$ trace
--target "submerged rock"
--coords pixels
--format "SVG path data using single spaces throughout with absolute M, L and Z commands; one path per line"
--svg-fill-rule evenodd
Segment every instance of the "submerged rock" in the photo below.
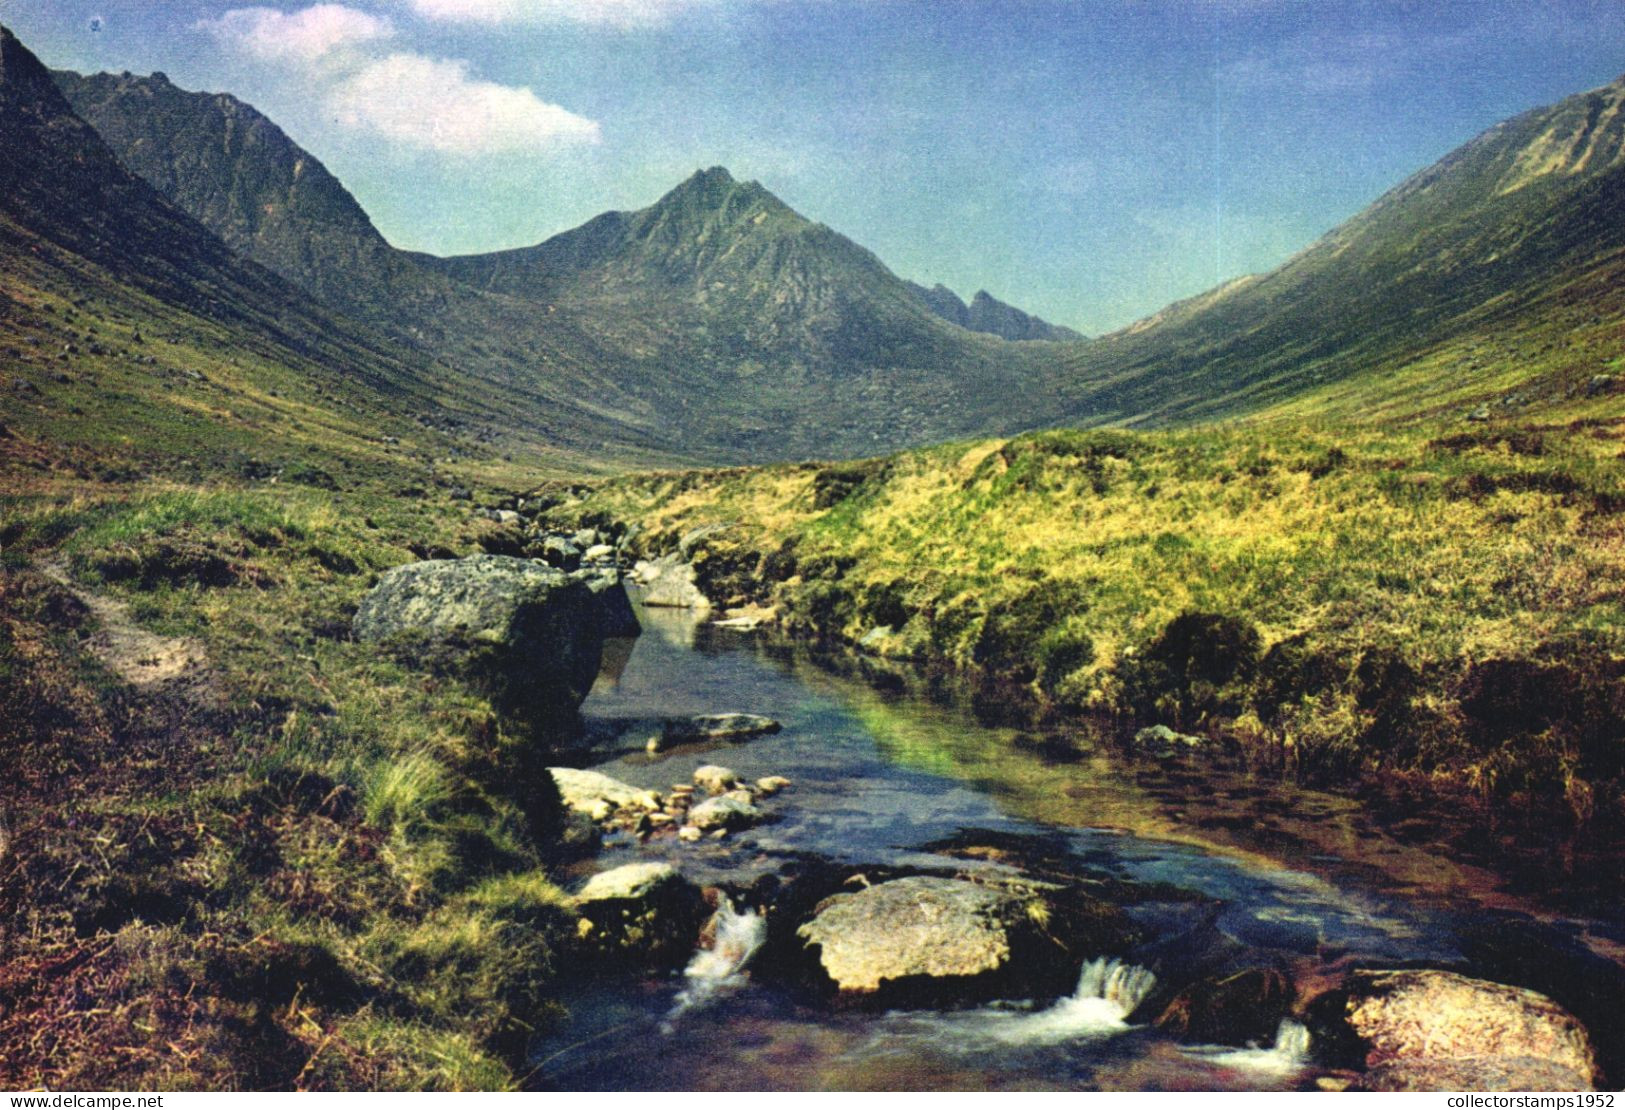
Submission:
M 602 593 L 606 590 L 530 560 L 496 555 L 478 555 L 461 559 L 433 560 L 405 565 L 387 572 L 362 602 L 351 624 L 358 640 L 378 643 L 408 664 L 458 675 L 488 695 L 497 711 L 517 724 L 532 725 L 569 718 L 589 692 L 601 664 L 604 637 Z
M 1208 977 L 1183 989 L 1164 1008 L 1153 1022 L 1158 1028 L 1187 1040 L 1205 1043 L 1242 1046 L 1252 1043 L 1267 1043 L 1276 1033 L 1282 1020 L 1290 1014 L 1295 998 L 1295 991 L 1291 982 L 1284 974 L 1272 968 L 1252 968 L 1228 975 Z
M 725 713 L 666 720 L 663 725 L 663 740 L 669 743 L 683 743 L 707 740 L 737 740 L 780 732 L 782 726 L 779 721 L 761 715 L 738 713 Z
M 1062 992 L 1072 987 L 1084 952 L 1078 942 L 1090 943 L 1066 922 L 1054 921 L 1051 902 L 1043 893 L 930 876 L 908 876 L 825 899 L 796 934 L 810 950 L 816 947 L 819 966 L 838 991 L 884 1002 L 949 1001 Z M 1093 952 L 1122 940 L 1113 912 L 1105 912 L 1100 923 L 1113 919 L 1093 941 Z
M 1598 1072 L 1590 1037 L 1578 1020 L 1546 996 L 1527 990 L 1435 970 L 1356 971 L 1340 990 L 1316 1002 L 1321 1019 L 1378 1082 L 1413 1083 L 1426 1074 L 1442 1075 L 1447 1071 L 1500 1075 L 1512 1090 L 1547 1089 L 1552 1066 L 1575 1075 L 1581 1088 L 1591 1088 Z M 1539 1062 L 1541 1068 L 1524 1073 L 1515 1066 L 1518 1060 Z M 1482 1089 L 1470 1084 L 1456 1083 L 1435 1089 Z M 1420 1089 L 1393 1085 L 1382 1089 Z
M 643 603 L 647 606 L 710 610 L 711 603 L 697 587 L 694 567 L 675 556 L 667 556 L 656 560 L 638 562 L 633 569 L 633 578 L 644 587 Z

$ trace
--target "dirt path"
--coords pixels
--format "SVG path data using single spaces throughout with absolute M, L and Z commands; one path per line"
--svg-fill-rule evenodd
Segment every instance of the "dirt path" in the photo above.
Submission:
M 202 645 L 192 639 L 161 636 L 139 627 L 131 617 L 126 603 L 83 590 L 73 583 L 64 565 L 54 561 L 40 566 L 43 574 L 70 590 L 88 608 L 100 627 L 86 645 L 100 661 L 130 685 L 138 687 L 151 686 L 177 678 L 205 665 L 207 658 Z

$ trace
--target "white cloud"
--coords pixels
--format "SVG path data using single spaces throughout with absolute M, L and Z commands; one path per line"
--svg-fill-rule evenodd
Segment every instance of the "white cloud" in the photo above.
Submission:
M 539 98 L 528 88 L 506 86 L 471 78 L 466 63 L 433 59 L 416 54 L 398 53 L 368 63 L 333 89 L 330 102 L 342 124 L 373 130 L 400 142 L 453 154 L 480 154 L 598 142 L 600 135 L 598 124 Z
M 438 21 L 492 25 L 517 24 L 573 23 L 624 30 L 663 25 L 676 15 L 701 6 L 709 0 L 404 0 L 419 16 Z
M 542 99 L 527 87 L 501 85 L 472 76 L 468 63 L 403 51 L 384 53 L 381 45 L 396 36 L 390 20 L 339 4 L 324 3 L 290 13 L 264 7 L 238 8 L 194 25 L 229 48 L 273 66 L 292 67 L 307 94 L 323 101 L 342 126 L 372 132 L 404 145 L 464 156 L 527 150 L 538 152 L 600 140 L 599 124 Z M 475 7 L 494 0 L 439 0 Z M 596 0 L 600 2 L 630 4 L 633 0 Z
M 236 50 L 266 61 L 311 61 L 329 56 L 338 51 L 389 38 L 394 32 L 389 20 L 339 4 L 323 3 L 291 13 L 265 7 L 253 7 L 230 10 L 216 19 L 199 21 L 195 26 Z

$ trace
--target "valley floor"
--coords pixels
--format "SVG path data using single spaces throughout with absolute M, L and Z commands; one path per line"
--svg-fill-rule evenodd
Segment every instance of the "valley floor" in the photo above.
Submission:
M 418 558 L 524 548 L 523 526 L 492 519 L 504 495 L 406 486 L 407 474 L 348 474 L 330 489 L 262 480 L 97 476 L 53 463 L 50 442 L 12 434 L 0 513 L 0 773 L 6 782 L 0 891 L 6 970 L 0 980 L 0 1084 L 65 1088 L 494 1088 L 522 1083 L 525 1046 L 563 1012 L 576 921 L 554 880 L 564 853 L 556 835 L 533 827 L 515 790 L 516 746 L 486 702 L 450 680 L 410 672 L 349 638 L 349 617 L 380 571 Z M 1247 758 L 1256 773 L 1346 786 L 1372 778 L 1473 794 L 1600 838 L 1622 823 L 1625 621 L 1625 418 L 1604 415 L 1402 432 L 1247 427 L 1155 433 L 1049 432 L 852 463 L 640 476 L 533 491 L 552 523 L 637 523 L 642 555 L 682 552 L 703 592 L 725 606 L 855 650 L 875 666 L 949 668 L 980 685 L 991 704 L 1166 727 Z
M 626 521 L 644 529 L 635 543 L 646 557 L 676 554 L 693 565 L 698 587 L 720 607 L 769 618 L 795 633 L 843 644 L 875 659 L 947 667 L 1051 715 L 1105 715 L 1140 726 L 1160 725 L 1244 752 L 1257 764 L 1323 783 L 1349 783 L 1366 774 L 1409 776 L 1584 823 L 1625 818 L 1625 638 L 1625 418 L 1579 413 L 1565 421 L 1464 422 L 1406 431 L 1259 424 L 1149 433 L 1055 431 L 919 451 L 867 462 L 633 477 L 609 482 L 552 510 L 555 523 Z

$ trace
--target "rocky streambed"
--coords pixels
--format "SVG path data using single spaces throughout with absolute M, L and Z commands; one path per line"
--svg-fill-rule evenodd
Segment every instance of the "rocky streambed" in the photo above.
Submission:
M 535 1082 L 544 1088 L 1583 1089 L 1618 1081 L 1625 977 L 1613 957 L 1625 934 L 1617 917 L 1565 915 L 1514 890 L 1504 876 L 1385 832 L 1336 800 L 1207 765 L 1175 732 L 1143 740 L 1143 765 L 1086 736 L 1028 736 L 892 689 L 876 690 L 807 664 L 742 620 L 713 624 L 686 599 L 680 567 L 640 567 L 658 607 L 631 606 L 621 585 L 617 549 L 587 536 L 546 538 L 543 559 L 494 556 L 420 563 L 387 574 L 356 616 L 356 633 L 421 666 L 453 672 L 484 689 L 514 725 L 535 724 L 535 739 L 512 773 L 536 785 L 533 821 L 560 822 L 579 857 L 569 873 L 581 958 L 566 971 L 571 1023 L 534 1046 Z
M 539 1087 L 661 1089 L 1577 1089 L 1608 1084 L 1620 1034 L 1608 1008 L 1625 982 L 1609 953 L 1619 921 L 1569 918 L 1516 896 L 1498 876 L 1359 825 L 1335 798 L 1263 783 L 1161 752 L 1126 766 L 1116 745 L 1056 744 L 980 724 L 958 710 L 841 678 L 738 626 L 717 627 L 690 610 L 638 608 L 646 634 L 583 703 L 588 747 L 558 773 L 567 803 L 602 836 L 601 852 L 576 866 L 582 899 L 650 877 L 680 929 L 668 935 L 652 902 L 621 897 L 609 918 L 637 923 L 661 954 L 586 976 L 572 989 L 570 1025 L 534 1046 Z M 732 735 L 692 722 L 743 712 Z M 707 806 L 730 814 L 725 821 L 694 820 Z

